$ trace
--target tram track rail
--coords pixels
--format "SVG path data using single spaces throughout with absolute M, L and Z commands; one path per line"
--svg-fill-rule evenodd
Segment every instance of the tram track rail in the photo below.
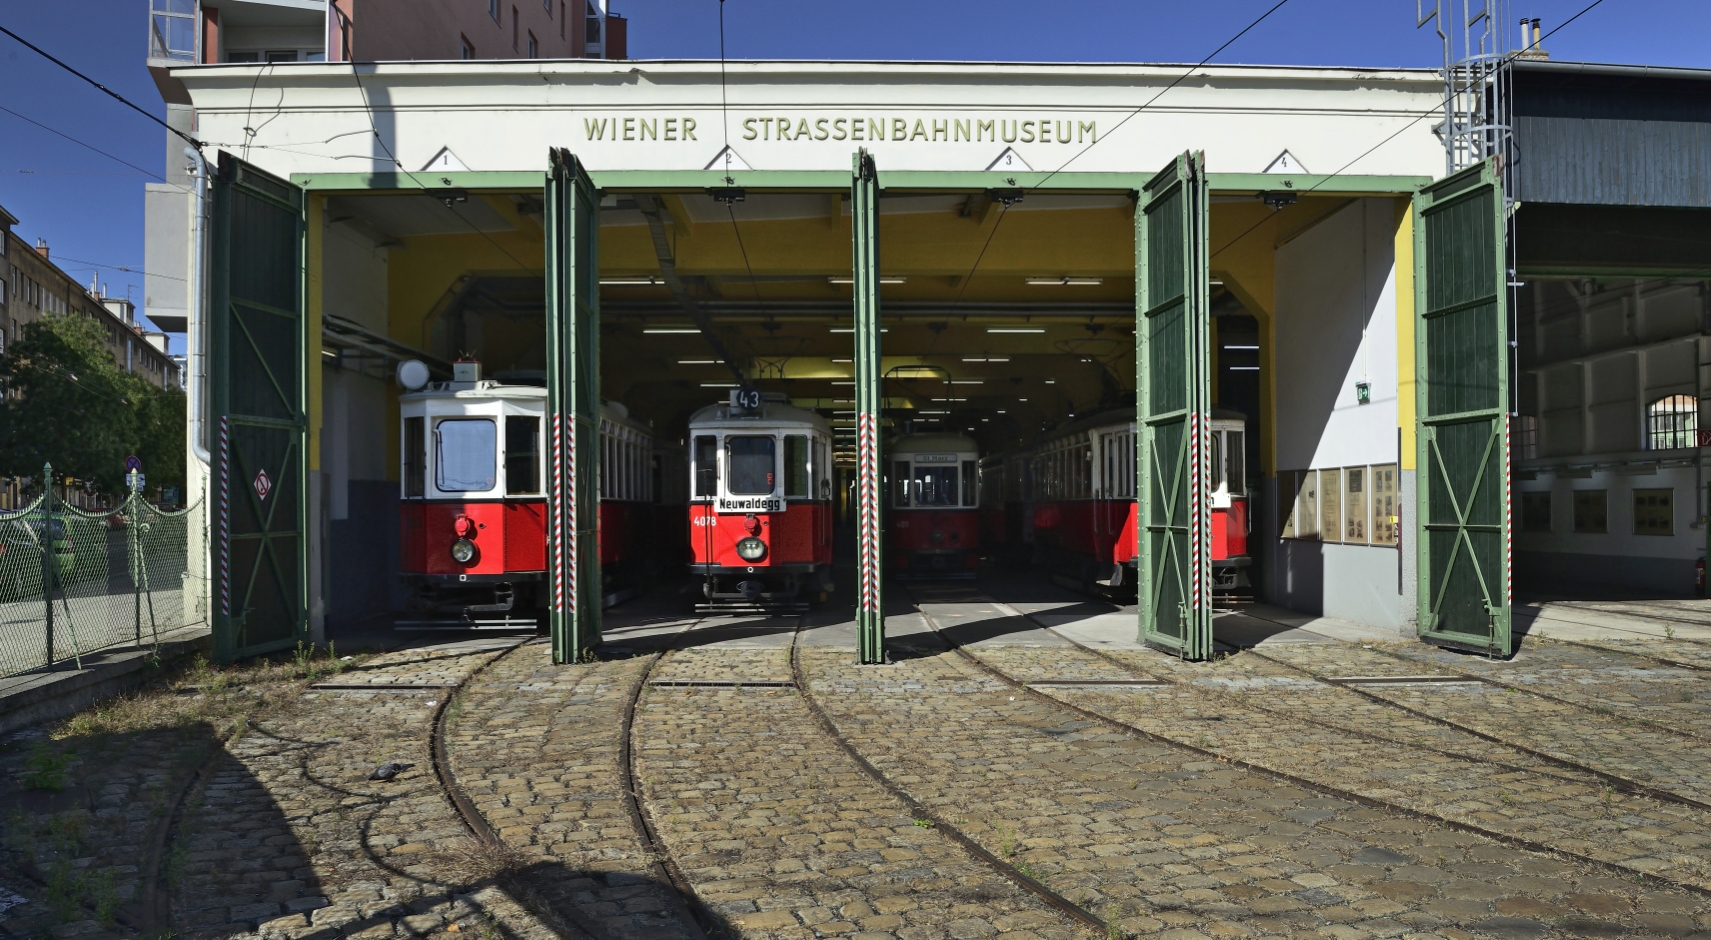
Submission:
M 889 795 L 901 803 L 918 819 L 930 822 L 933 829 L 955 843 L 977 862 L 984 864 L 1074 922 L 1101 934 L 1108 932 L 1109 926 L 1105 919 L 1070 900 L 1037 879 L 1030 876 L 981 845 L 949 820 L 916 799 L 871 761 L 842 733 L 812 692 L 800 655 L 802 624 L 800 619 L 788 653 L 793 683 L 816 723 L 837 748 Z
M 690 900 L 694 895 L 663 843 L 659 840 L 639 800 L 633 766 L 632 741 L 635 711 L 652 672 L 676 643 L 649 655 L 649 661 L 627 694 L 621 726 L 618 769 L 628 817 L 659 884 L 673 889 L 666 899 L 693 940 L 707 940 L 707 927 L 696 913 L 700 905 Z M 517 644 L 478 666 L 440 697 L 431 718 L 430 749 L 434 773 L 442 791 L 471 837 L 489 849 L 507 851 L 506 844 L 458 782 L 447 747 L 447 726 L 451 705 L 477 678 L 511 654 L 541 641 L 529 641 Z M 575 907 L 562 907 L 545 900 L 538 888 L 526 879 L 516 900 L 544 920 L 569 925 L 592 938 L 613 937 L 614 933 Z M 681 631 L 686 635 L 698 621 Z
M 1347 789 L 1152 732 L 1102 712 L 1089 709 L 1049 694 L 1024 679 L 1019 679 L 975 655 L 945 633 L 935 617 L 915 601 L 914 606 L 934 633 L 966 662 L 1016 690 L 1117 731 L 1223 763 L 1322 794 L 1475 835 L 1526 850 L 1573 861 L 1627 878 L 1649 879 L 1711 899 L 1711 887 L 1631 868 L 1611 861 Z M 982 600 L 1034 623 L 1042 630 L 1133 675 L 1152 678 L 1135 666 L 1072 638 L 1015 607 L 982 594 Z M 1613 778 L 1643 790 L 1628 791 L 1701 810 L 1711 810 L 1711 805 L 1663 791 L 1663 798 L 1644 791 L 1656 789 L 1620 778 Z M 1441 752 L 1450 757 L 1530 773 L 1541 773 L 1537 768 L 1519 768 L 1475 756 Z M 1599 778 L 1614 777 L 1597 770 L 1568 762 L 1552 761 Z M 1432 751 L 1430 747 L 1397 741 L 1404 746 Z M 1307 675 L 1290 664 L 1261 657 Z M 1506 748 L 1514 745 L 1479 735 Z M 1333 727 L 1337 731 L 1348 734 L 1349 728 Z M 1300 721 L 1300 716 L 1291 714 L 1283 716 Z M 1361 694 L 1364 690 L 1339 685 Z M 1169 685 L 1181 685 L 1173 680 L 1166 680 Z M 1449 727 L 1465 730 L 1450 722 Z

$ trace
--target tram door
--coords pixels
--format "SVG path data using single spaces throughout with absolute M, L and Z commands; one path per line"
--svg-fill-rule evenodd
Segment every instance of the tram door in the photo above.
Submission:
M 1137 276 L 1137 500 L 1138 504 L 1137 601 L 1141 640 L 1189 659 L 1209 659 L 1212 649 L 1211 543 L 1209 493 L 1210 400 L 1208 194 L 1202 153 L 1185 153 L 1157 174 L 1144 188 L 1136 214 Z
M 1416 413 L 1418 503 L 1415 529 L 1418 578 L 1417 630 L 1423 640 L 1507 656 L 1512 651 L 1510 561 L 1511 541 L 1509 449 L 1506 224 L 1502 186 L 1494 162 L 1488 160 L 1422 189 L 1415 197 L 1416 362 L 1418 371 Z
M 598 196 L 580 162 L 566 150 L 552 149 L 546 191 L 546 230 L 547 362 L 549 438 L 547 533 L 550 624 L 554 662 L 572 663 L 600 640 L 602 591 L 597 528 L 600 463 L 599 293 L 598 280 Z

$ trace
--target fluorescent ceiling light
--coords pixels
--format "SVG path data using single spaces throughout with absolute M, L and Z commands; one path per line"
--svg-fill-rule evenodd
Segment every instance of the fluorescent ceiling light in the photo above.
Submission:
M 984 380 L 953 380 L 948 383 L 954 385 L 975 385 L 984 384 Z
M 984 418 L 979 419 L 983 422 L 989 422 L 990 418 Z
M 1018 401 L 1021 402 L 1027 402 L 1030 400 L 1026 398 L 1019 398 Z
M 1055 379 L 1047 379 L 1044 384 L 1056 384 Z
M 653 276 L 645 277 L 628 277 L 602 278 L 599 282 L 601 286 L 652 286 L 662 284 L 662 279 Z
M 1028 277 L 1024 279 L 1026 284 L 1036 286 L 1098 286 L 1103 284 L 1103 277 L 1064 277 Z
M 1044 328 L 987 328 L 988 334 L 1037 334 L 1045 332 Z
M 855 328 L 831 328 L 828 332 L 835 333 L 853 333 Z M 888 332 L 888 328 L 881 327 L 881 332 Z
M 852 381 L 833 381 L 831 384 L 835 386 L 853 386 L 855 383 Z
M 1226 345 L 1220 348 L 1227 350 L 1257 351 L 1260 348 L 1256 345 Z
M 712 365 L 717 364 L 717 361 L 713 360 L 678 360 L 676 364 L 683 365 Z
M 1229 366 L 1225 367 L 1230 371 L 1259 371 L 1259 366 Z
M 698 328 L 692 327 L 659 327 L 655 328 L 644 328 L 642 332 L 645 334 L 697 334 L 701 332 Z
M 843 358 L 833 358 L 830 362 L 837 363 L 853 363 L 853 359 Z
M 947 410 L 922 410 L 917 413 L 924 415 L 947 415 L 951 412 Z
M 738 387 L 736 383 L 701 382 L 701 387 L 708 388 L 733 388 Z
M 978 363 L 990 362 L 993 363 L 1003 363 L 1011 361 L 1007 357 L 975 358 L 968 358 L 966 357 L 962 359 L 963 362 Z
M 888 284 L 899 284 L 906 283 L 906 277 L 879 277 L 879 283 L 883 285 Z M 829 277 L 828 282 L 835 285 L 853 285 L 853 277 Z
M 935 402 L 966 402 L 967 398 L 932 398 L 931 400 Z

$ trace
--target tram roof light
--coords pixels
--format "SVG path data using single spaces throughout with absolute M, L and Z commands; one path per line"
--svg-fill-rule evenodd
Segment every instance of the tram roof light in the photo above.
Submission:
M 1062 276 L 1060 277 L 1030 277 L 1024 278 L 1025 284 L 1033 286 L 1100 286 L 1103 282 L 1103 277 L 1082 277 Z
M 988 334 L 1038 334 L 1046 332 L 1044 328 L 987 328 Z

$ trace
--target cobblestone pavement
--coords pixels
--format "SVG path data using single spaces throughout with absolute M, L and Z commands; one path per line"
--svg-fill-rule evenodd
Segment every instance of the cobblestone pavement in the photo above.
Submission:
M 624 711 L 651 658 L 646 656 L 565 666 L 552 665 L 549 646 L 537 643 L 517 651 L 478 676 L 459 698 L 449 719 L 447 746 L 456 779 L 500 838 L 520 854 L 541 894 L 552 906 L 595 922 L 607 937 L 693 937 L 675 911 L 672 886 L 659 884 L 645 843 L 638 836 L 626 808 L 620 774 L 620 744 Z
M 1127 934 L 1170 937 L 1317 936 L 1339 938 L 1711 937 L 1711 811 L 1623 789 L 1517 749 L 1522 747 L 1710 803 L 1703 749 L 1711 738 L 1710 675 L 1641 658 L 1646 651 L 1690 662 L 1701 646 L 1667 639 L 1620 641 L 1632 654 L 1531 638 L 1515 661 L 1497 663 L 1411 644 L 1278 643 L 1199 665 L 1116 645 L 1098 656 L 966 591 L 929 596 L 923 609 L 990 667 L 1033 686 L 1024 692 L 938 645 L 915 613 L 895 617 L 894 665 L 859 667 L 847 646 L 804 644 L 799 651 L 812 696 L 839 732 L 895 785 L 992 852 Z M 556 667 L 539 641 L 503 654 L 494 643 L 383 654 L 347 671 L 292 685 L 251 724 L 182 726 L 50 740 L 40 728 L 0 747 L 0 795 L 11 871 L 0 871 L 0 933 L 22 938 L 184 938 L 514 940 L 698 938 L 627 809 L 621 774 L 624 713 L 655 657 L 614 648 L 607 658 Z M 835 744 L 791 682 L 789 631 L 772 623 L 714 627 L 680 637 L 662 620 L 652 648 L 669 647 L 641 692 L 631 739 L 640 806 L 696 897 L 732 937 L 933 940 L 1048 940 L 1091 936 L 912 813 Z M 445 713 L 451 774 L 504 845 L 486 848 L 468 835 L 434 772 L 429 740 L 436 708 L 468 677 Z M 1526 692 L 1471 682 L 1336 686 L 1315 678 L 1397 676 L 1471 673 Z M 406 765 L 389 783 L 366 779 L 387 761 Z M 50 771 L 66 777 L 57 793 L 33 784 Z M 150 906 L 161 895 L 170 902 L 164 923 Z M 1076 708 L 1137 728 L 1121 732 Z M 1494 742 L 1430 718 L 1477 728 Z
M 834 745 L 794 689 L 751 687 L 720 689 L 650 688 L 637 718 L 638 774 L 667 845 L 705 903 L 745 936 L 778 938 L 850 935 L 861 940 L 1004 937 L 1020 940 L 1082 936 L 1084 932 L 931 828 L 918 824 L 903 806 Z M 791 677 L 787 648 L 756 650 L 694 649 L 672 653 L 658 671 L 658 680 L 775 681 Z

